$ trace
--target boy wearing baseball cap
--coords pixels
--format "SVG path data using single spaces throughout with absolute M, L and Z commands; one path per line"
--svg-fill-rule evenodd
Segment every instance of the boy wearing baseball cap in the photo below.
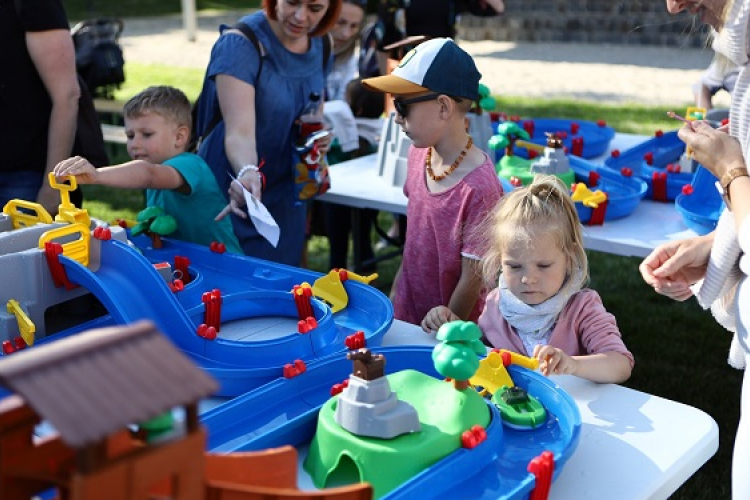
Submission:
M 407 211 L 408 231 L 401 266 L 394 280 L 391 294 L 397 319 L 421 325 L 426 332 L 437 330 L 442 323 L 458 319 L 476 321 L 484 305 L 484 299 L 479 268 L 481 253 L 478 226 L 502 196 L 502 189 L 491 160 L 479 147 L 475 146 L 467 132 L 466 116 L 478 94 L 480 75 L 471 57 L 449 38 L 436 38 L 420 44 L 406 55 L 392 74 L 363 80 L 363 85 L 370 90 L 393 93 L 396 112 L 395 121 L 413 142 L 408 154 L 408 166 L 404 192 L 408 199 Z

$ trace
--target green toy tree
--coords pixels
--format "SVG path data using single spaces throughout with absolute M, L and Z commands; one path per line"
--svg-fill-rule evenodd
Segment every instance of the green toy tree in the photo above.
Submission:
M 435 346 L 432 355 L 433 362 L 436 369 L 444 377 L 452 379 L 456 390 L 465 390 L 469 385 L 469 380 L 479 367 L 479 361 L 477 355 L 486 353 L 486 348 L 480 339 L 482 335 L 481 331 L 475 323 L 463 321 L 454 321 L 442 325 L 437 332 L 437 339 L 442 343 Z
M 508 121 L 498 125 L 497 129 L 498 135 L 493 136 L 490 140 L 489 143 L 490 148 L 494 151 L 501 148 L 505 148 L 505 156 L 513 156 L 514 145 L 517 139 L 522 139 L 529 140 L 530 138 L 529 134 L 521 127 L 517 123 Z
M 165 214 L 161 207 L 150 206 L 140 212 L 137 217 L 137 223 L 133 228 L 131 233 L 134 237 L 145 233 L 152 239 L 152 248 L 159 249 L 163 247 L 161 237 L 166 236 L 177 230 L 177 222 L 172 216 Z

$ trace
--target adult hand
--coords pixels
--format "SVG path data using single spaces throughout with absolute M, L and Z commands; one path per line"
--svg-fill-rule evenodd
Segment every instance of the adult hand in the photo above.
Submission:
M 690 286 L 705 276 L 713 239 L 713 233 L 707 236 L 703 236 L 662 244 L 655 249 L 642 262 L 639 266 L 639 270 L 644 281 L 654 288 L 656 292 L 679 301 L 684 301 L 693 295 Z
M 443 306 L 438 306 L 431 309 L 424 318 L 421 324 L 422 329 L 427 333 L 436 332 L 442 325 L 451 321 L 461 320 L 460 318 L 447 307 Z
M 228 204 L 215 218 L 216 221 L 221 220 L 230 213 L 233 213 L 239 217 L 245 219 L 249 218 L 244 208 L 246 205 L 244 190 L 248 190 L 254 196 L 259 200 L 261 199 L 261 191 L 262 183 L 260 173 L 254 170 L 246 170 L 241 177 L 233 180 L 230 185 L 228 192 L 230 200 Z
M 709 170 L 720 180 L 725 173 L 734 168 L 745 167 L 745 163 L 741 146 L 738 140 L 728 135 L 726 126 L 716 130 L 704 121 L 696 121 L 686 124 L 678 131 L 678 135 L 692 151 L 693 158 Z

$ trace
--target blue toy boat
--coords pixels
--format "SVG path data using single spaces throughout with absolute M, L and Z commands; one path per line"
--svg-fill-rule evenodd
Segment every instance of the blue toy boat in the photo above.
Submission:
M 691 190 L 686 191 L 678 195 L 675 201 L 675 208 L 681 214 L 686 225 L 698 234 L 703 235 L 715 230 L 719 217 L 725 206 L 723 200 L 715 187 L 716 177 L 709 171 L 700 165 L 695 172 Z
M 547 143 L 546 133 L 556 134 L 562 140 L 564 145 L 570 153 L 588 159 L 604 155 L 616 133 L 614 129 L 603 123 L 598 123 L 582 120 L 575 120 L 559 118 L 534 118 L 520 120 L 516 123 L 527 131 L 534 131 L 530 134 L 530 142 L 543 146 Z M 528 152 L 524 150 L 519 150 L 518 155 L 528 158 Z M 495 163 L 503 154 L 502 149 L 496 153 Z M 493 124 L 493 128 L 497 129 L 497 124 Z
M 620 174 L 624 169 L 628 169 L 631 175 L 643 179 L 648 185 L 646 197 L 659 201 L 673 201 L 681 193 L 684 186 L 690 184 L 695 174 L 676 171 L 671 166 L 678 165 L 681 157 L 685 151 L 685 145 L 679 138 L 676 131 L 660 134 L 629 149 L 605 160 L 605 166 Z
M 480 499 L 526 499 L 535 486 L 535 476 L 527 471 L 529 462 L 546 450 L 554 455 L 556 477 L 577 446 L 581 430 L 580 414 L 572 398 L 547 378 L 523 368 L 511 364 L 509 371 L 514 383 L 539 400 L 549 410 L 547 420 L 536 429 L 518 430 L 503 426 L 498 411 L 492 406 L 492 419 L 487 429 L 487 440 L 472 449 L 459 449 L 428 468 L 381 498 L 390 500 L 463 498 Z M 221 452 L 258 450 L 289 444 L 304 449 L 315 432 L 319 408 L 329 399 L 332 386 L 348 378 L 353 364 L 342 355 L 332 355 L 311 363 L 306 372 L 291 379 L 279 379 L 206 412 L 201 419 L 209 430 L 209 449 Z M 440 379 L 433 366 L 431 346 L 395 346 L 379 348 L 375 352 L 385 355 L 387 372 L 414 369 Z

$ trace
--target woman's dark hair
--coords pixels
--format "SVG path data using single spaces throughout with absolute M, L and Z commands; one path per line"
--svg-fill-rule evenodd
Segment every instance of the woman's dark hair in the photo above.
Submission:
M 320 36 L 326 34 L 334 26 L 338 19 L 342 4 L 342 0 L 330 0 L 329 6 L 320 22 L 313 31 L 309 32 L 309 36 L 314 37 Z M 262 0 L 262 6 L 268 18 L 275 21 L 278 20 L 276 14 L 276 8 L 279 1 L 285 1 L 283 0 Z

